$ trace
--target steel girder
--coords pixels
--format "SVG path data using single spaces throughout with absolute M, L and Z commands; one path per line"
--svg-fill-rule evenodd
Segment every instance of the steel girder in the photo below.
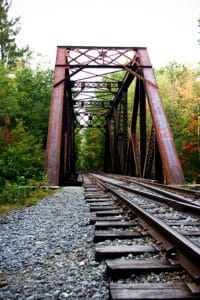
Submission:
M 171 184 L 180 184 L 184 183 L 184 178 L 171 133 L 147 51 L 145 47 L 92 47 L 58 46 L 56 59 L 49 125 L 46 160 L 46 168 L 49 184 L 54 185 L 64 184 L 70 181 L 75 174 L 74 143 L 74 134 L 84 127 L 95 127 L 94 119 L 98 121 L 96 127 L 105 132 L 105 148 L 104 171 L 154 179 Z M 113 77 L 113 73 L 121 74 L 122 70 L 124 73 L 120 80 Z M 132 88 L 134 94 L 132 100 L 129 95 Z M 132 102 L 132 112 L 127 108 Z
M 46 163 L 46 173 L 48 176 L 48 181 L 49 185 L 63 185 L 74 178 L 74 139 L 73 116 L 72 95 L 71 90 L 71 86 L 68 69 L 63 66 L 66 64 L 66 50 L 58 47 L 57 49 L 56 64 L 54 74 L 54 79 L 52 96 L 49 123 L 48 136 L 47 140 Z
M 61 152 L 62 130 L 63 111 L 64 99 L 64 83 L 63 78 L 65 78 L 65 69 L 58 66 L 56 66 L 54 72 L 53 92 L 52 93 L 51 105 L 49 121 L 48 136 L 47 140 L 46 163 L 46 172 L 48 176 L 48 183 L 51 185 L 60 185 L 60 156 Z M 65 51 L 58 48 L 57 51 L 56 61 L 56 65 L 61 65 L 65 63 L 66 55 Z
M 159 157 L 155 155 L 155 159 L 159 161 L 156 163 L 162 162 L 164 171 L 165 179 L 168 184 L 173 184 L 175 183 L 180 184 L 184 184 L 184 178 L 182 170 L 178 156 L 176 151 L 174 142 L 166 115 L 163 106 L 159 91 L 154 74 L 152 68 L 142 68 L 142 72 L 144 77 L 144 83 L 148 100 L 149 105 L 155 131 L 156 145 L 155 151 L 158 156 L 159 151 Z M 147 51 L 143 49 L 139 49 L 139 53 L 140 59 L 141 64 L 150 64 L 150 60 Z M 159 166 L 155 168 L 159 171 Z
M 110 142 L 106 147 L 105 153 L 107 158 L 105 162 L 104 170 L 143 178 L 151 178 L 169 184 L 184 184 L 184 178 L 181 166 L 177 154 L 169 125 L 163 106 L 159 91 L 151 65 L 148 54 L 146 49 L 138 49 L 138 61 L 143 67 L 134 70 L 126 67 L 127 72 L 125 76 L 120 89 L 110 110 L 109 117 L 109 121 L 107 125 L 107 143 Z M 123 103 L 122 96 L 123 91 L 129 87 L 134 77 L 136 82 L 135 85 L 132 114 L 130 128 L 130 135 L 128 145 L 128 152 L 121 150 L 126 148 L 126 138 L 120 143 L 119 135 L 120 131 L 118 123 L 120 113 L 119 104 Z M 152 124 L 149 136 L 147 136 L 147 126 L 146 122 L 147 114 L 146 109 L 147 101 L 148 101 L 150 112 L 150 116 L 152 120 Z M 113 131 L 110 130 L 112 119 L 114 119 L 115 127 Z M 126 167 L 123 167 L 122 162 L 126 162 Z M 127 119 L 124 114 L 124 122 Z M 112 168 L 111 166 L 109 162 L 112 162 Z M 123 132 L 126 136 L 126 131 Z

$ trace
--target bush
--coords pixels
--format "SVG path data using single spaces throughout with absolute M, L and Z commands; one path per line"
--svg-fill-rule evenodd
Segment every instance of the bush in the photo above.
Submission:
M 34 136 L 24 129 L 22 121 L 18 120 L 16 128 L 11 131 L 11 133 L 13 140 L 12 144 L 8 144 L 3 148 L 2 158 L 0 162 L 1 172 L 1 177 L 2 177 L 11 182 L 18 184 L 26 185 L 29 179 L 41 181 L 44 175 L 44 150 L 41 144 L 36 142 Z

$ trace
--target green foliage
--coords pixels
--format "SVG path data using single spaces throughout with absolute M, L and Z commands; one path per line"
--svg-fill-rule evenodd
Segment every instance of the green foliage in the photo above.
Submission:
M 48 126 L 48 122 L 50 105 L 53 71 L 48 69 L 43 71 L 38 69 L 35 71 L 29 68 L 22 68 L 16 72 L 16 84 L 18 92 L 18 103 L 20 112 L 19 117 L 23 119 L 26 128 L 34 135 L 37 140 L 42 140 L 44 147 L 46 142 Z
M 0 214 L 4 214 L 14 209 L 18 209 L 22 207 L 23 206 L 30 206 L 35 204 L 42 198 L 54 192 L 51 189 L 47 188 L 41 188 L 44 183 L 43 181 L 39 182 L 33 182 L 33 186 L 32 184 L 31 186 L 32 182 L 31 180 L 29 186 L 18 186 L 17 184 L 8 182 L 0 194 Z
M 16 63 L 19 61 L 23 61 L 24 57 L 24 55 L 30 53 L 28 49 L 28 47 L 24 48 L 18 48 L 16 43 L 15 40 L 20 30 L 19 23 L 20 18 L 18 17 L 14 19 L 9 20 L 8 17 L 8 13 L 12 2 L 7 0 L 0 0 L 0 58 L 2 62 L 5 66 L 7 66 L 12 69 L 16 67 Z
M 76 134 L 75 139 L 76 165 L 76 170 L 89 170 L 102 168 L 104 163 L 105 132 L 104 125 L 106 125 L 106 122 L 105 118 L 107 111 L 103 104 L 99 106 L 87 106 L 86 112 L 90 114 L 91 119 L 87 122 L 89 126 L 83 129 L 78 133 Z M 118 90 L 117 88 L 112 90 L 110 93 L 109 90 L 102 92 L 102 90 L 98 90 L 94 93 L 97 101 L 109 101 L 113 100 L 113 94 Z M 116 71 L 102 78 L 102 82 L 118 82 L 122 80 L 125 73 L 126 72 Z
M 27 204 L 26 199 L 33 190 L 24 186 L 40 185 L 44 177 L 44 162 L 48 123 L 53 75 L 52 70 L 33 70 L 29 67 L 25 67 L 29 54 L 28 49 L 18 49 L 15 40 L 19 31 L 19 18 L 8 20 L 8 13 L 11 3 L 7 0 L 0 0 L 0 123 L 0 204 Z M 200 75 L 200 68 L 196 71 L 192 71 L 187 67 L 174 62 L 156 72 L 161 94 L 179 155 L 182 159 L 185 174 L 188 181 L 196 180 L 199 175 L 199 137 L 197 133 L 200 126 L 191 115 L 199 117 L 200 84 L 196 77 Z M 104 129 L 92 128 L 93 124 L 102 125 L 95 113 L 103 112 L 104 106 L 96 108 L 87 107 L 87 112 L 94 113 L 90 122 L 91 126 L 80 131 L 75 135 L 76 165 L 77 170 L 85 170 L 97 169 L 103 167 L 105 134 Z M 125 72 L 117 72 L 103 78 L 103 82 L 122 81 Z M 128 92 L 128 106 L 129 124 L 131 120 L 133 95 L 131 86 Z M 113 93 L 103 96 L 104 100 L 112 101 Z M 101 101 L 102 93 L 97 91 L 96 98 Z M 5 128 L 7 132 L 7 138 L 5 138 Z
M 179 156 L 181 160 L 185 176 L 187 181 L 198 181 L 198 169 L 200 169 L 199 145 L 198 126 L 198 122 L 194 123 L 195 118 L 198 119 L 200 105 L 199 107 L 200 99 L 200 83 L 198 79 L 200 69 L 192 70 L 188 67 L 184 65 L 178 64 L 176 62 L 172 62 L 164 68 L 162 68 L 156 71 L 156 75 L 160 91 L 164 104 L 165 109 L 169 122 Z
M 187 128 L 187 142 L 183 143 L 182 150 L 183 150 L 183 154 L 181 158 L 183 169 L 186 170 L 186 179 L 190 182 L 195 179 L 196 183 L 200 183 L 200 141 L 199 136 L 200 122 L 200 117 L 196 114 L 192 114 L 191 117 L 191 121 L 188 127 Z
M 168 118 L 178 154 L 181 161 L 185 177 L 188 182 L 194 181 L 199 182 L 200 174 L 199 175 L 200 163 L 200 141 L 199 130 L 200 126 L 199 122 L 200 114 L 200 84 L 199 80 L 200 68 L 196 70 L 191 70 L 188 66 L 176 63 L 177 62 L 170 62 L 167 66 L 156 71 L 156 75 L 165 110 Z M 99 130 L 95 130 L 91 128 L 87 128 L 77 134 L 76 139 L 77 165 L 77 169 L 93 169 L 102 167 L 104 158 L 104 134 Z M 128 111 L 129 125 L 131 120 L 133 101 L 133 89 L 135 82 L 135 80 L 131 85 L 128 91 Z M 122 79 L 122 75 L 113 73 L 111 77 L 104 78 L 103 81 L 118 81 Z M 147 126 L 151 125 L 151 118 L 149 110 L 147 108 Z M 91 124 L 95 124 L 95 119 L 93 116 Z M 97 98 L 101 96 L 100 92 L 96 93 Z M 109 94 L 107 100 L 111 100 Z
M 29 187 L 22 187 L 20 188 L 16 183 L 12 183 L 8 181 L 5 185 L 0 194 L 0 204 L 20 204 L 18 203 L 24 204 L 24 203 L 26 199 L 29 195 L 31 191 L 31 188 Z
M 1 64 L 0 71 L 0 116 L 1 120 L 0 135 L 0 198 L 0 203 L 16 203 L 16 201 L 25 201 L 25 198 L 28 194 L 28 190 L 19 188 L 19 185 L 29 185 L 30 181 L 34 180 L 34 185 L 42 180 L 44 176 L 45 145 L 47 134 L 48 120 L 50 101 L 52 75 L 52 71 L 38 70 L 34 71 L 29 68 L 22 68 L 16 71 L 16 74 L 11 76 L 7 69 Z M 4 131 L 6 128 L 8 131 L 8 138 L 5 140 Z
M 17 100 L 17 94 L 16 83 L 13 77 L 9 73 L 8 69 L 6 69 L 1 63 L 0 66 L 0 114 L 0 124 L 3 124 L 5 118 L 9 117 L 10 119 L 14 117 L 18 112 L 19 114 L 19 108 Z
M 48 123 L 51 94 L 53 72 L 50 70 L 33 70 L 28 67 L 24 67 L 29 63 L 30 53 L 28 47 L 24 48 L 18 48 L 15 40 L 20 29 L 19 24 L 20 17 L 8 20 L 8 14 L 12 1 L 4 0 L 0 0 L 0 154 L 0 206 L 5 205 L 5 210 L 9 209 L 7 204 L 16 205 L 27 205 L 27 198 L 32 192 L 31 185 L 36 189 L 43 183 L 44 177 L 44 162 Z M 31 199 L 30 203 L 35 202 Z
M 17 127 L 11 131 L 11 135 L 14 141 L 10 144 L 7 144 L 4 148 L 2 152 L 0 164 L 0 172 L 1 176 L 7 180 L 21 184 L 27 184 L 28 179 L 33 178 L 39 180 L 41 180 L 43 176 L 44 158 L 44 151 L 41 145 L 35 140 L 34 136 L 25 130 L 21 121 L 17 121 Z
M 77 159 L 76 162 L 76 169 L 79 170 L 90 170 L 95 169 L 102 168 L 103 164 L 104 156 L 104 149 L 105 137 L 104 133 L 101 132 L 100 129 L 89 128 L 85 128 L 85 129 L 81 131 L 75 136 L 76 154 Z

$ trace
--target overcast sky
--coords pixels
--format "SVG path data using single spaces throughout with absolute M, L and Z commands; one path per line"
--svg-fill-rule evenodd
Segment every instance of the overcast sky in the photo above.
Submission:
M 87 45 L 96 46 L 147 46 L 152 63 L 155 68 L 164 66 L 170 61 L 174 61 L 195 65 L 200 61 L 200 46 L 197 41 L 200 37 L 200 29 L 197 21 L 200 17 L 200 0 L 12 0 L 12 5 L 9 13 L 14 17 L 21 16 L 21 30 L 18 39 L 18 45 L 23 46 L 28 44 L 30 48 L 46 56 L 52 67 L 55 63 L 56 45 L 68 45 L 83 46 Z

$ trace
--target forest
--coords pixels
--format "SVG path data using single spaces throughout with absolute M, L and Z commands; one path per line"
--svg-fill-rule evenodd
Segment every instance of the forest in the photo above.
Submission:
M 46 178 L 44 172 L 45 154 L 53 75 L 53 70 L 39 65 L 33 69 L 31 62 L 33 55 L 29 47 L 19 48 L 16 42 L 16 38 L 19 33 L 19 18 L 9 19 L 8 14 L 10 6 L 6 0 L 0 0 L 0 122 L 0 204 L 12 203 L 18 201 L 27 195 L 24 189 L 18 188 L 28 186 L 39 186 L 46 183 Z M 200 62 L 195 69 L 187 65 L 182 65 L 174 61 L 155 71 L 156 77 L 165 109 L 172 131 L 178 153 L 187 183 L 200 183 Z M 76 151 L 77 159 L 76 166 L 77 170 L 83 170 L 96 169 L 102 166 L 104 147 L 104 136 L 101 131 L 83 130 L 76 137 Z

